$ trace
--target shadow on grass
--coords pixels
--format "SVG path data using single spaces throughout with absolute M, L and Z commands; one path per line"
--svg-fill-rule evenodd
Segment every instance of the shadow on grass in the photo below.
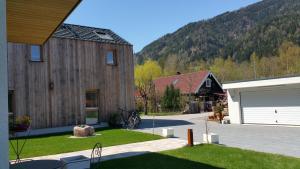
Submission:
M 132 151 L 130 152 L 120 153 L 116 154 L 108 155 L 101 157 L 101 161 L 106 161 L 114 159 L 117 159 L 130 157 L 146 154 L 151 152 L 147 151 Z
M 54 136 L 72 135 L 73 135 L 73 131 L 69 131 L 65 132 L 62 132 L 47 134 L 34 135 L 30 136 L 26 136 L 26 137 L 30 139 L 37 138 L 44 138 Z M 99 128 L 95 129 L 95 132 L 103 131 L 108 130 L 117 129 L 119 128 L 115 128 L 105 127 L 103 128 Z M 25 136 L 19 136 L 18 138 L 20 139 L 25 138 Z M 16 138 L 10 138 L 10 140 L 15 140 Z
M 192 125 L 193 123 L 183 120 L 175 120 L 159 119 L 155 119 L 154 122 L 154 126 L 157 127 L 164 127 L 177 126 L 188 125 Z M 139 125 L 139 129 L 150 128 L 154 127 L 153 126 L 153 120 L 151 119 L 142 119 L 142 122 L 140 126 Z
M 146 154 L 138 156 L 112 160 L 101 162 L 101 169 L 224 169 L 222 168 L 213 166 L 199 162 L 189 160 L 166 155 L 157 153 L 149 153 L 151 154 Z M 97 168 L 92 168 L 95 169 L 99 169 Z

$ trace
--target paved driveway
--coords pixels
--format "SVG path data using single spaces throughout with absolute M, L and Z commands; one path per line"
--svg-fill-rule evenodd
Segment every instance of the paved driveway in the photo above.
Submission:
M 242 125 L 228 124 L 224 125 L 213 122 L 208 123 L 209 132 L 211 132 L 219 134 L 220 144 L 223 144 L 227 146 L 236 147 L 258 151 L 265 152 L 280 154 L 297 157 L 300 158 L 300 127 L 274 126 L 250 125 Z M 175 136 L 180 138 L 187 139 L 187 129 L 189 128 L 193 129 L 194 133 L 194 140 L 198 142 L 202 142 L 202 134 L 205 133 L 205 126 L 204 117 L 208 114 L 190 114 L 192 115 L 187 115 L 165 116 L 155 117 L 155 123 L 154 134 L 161 134 L 163 128 L 170 127 L 174 128 L 175 132 Z M 153 132 L 152 128 L 153 124 L 153 117 L 149 116 L 144 116 L 139 131 L 151 133 Z

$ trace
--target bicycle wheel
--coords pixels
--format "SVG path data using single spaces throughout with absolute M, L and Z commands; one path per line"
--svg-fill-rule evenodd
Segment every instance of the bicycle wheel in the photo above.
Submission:
M 135 119 L 135 122 L 134 127 L 137 128 L 139 127 L 137 126 L 139 126 L 141 122 L 141 119 L 138 115 Z
M 127 128 L 130 129 L 134 129 L 135 125 L 135 121 L 134 118 L 130 118 L 129 117 L 128 122 Z

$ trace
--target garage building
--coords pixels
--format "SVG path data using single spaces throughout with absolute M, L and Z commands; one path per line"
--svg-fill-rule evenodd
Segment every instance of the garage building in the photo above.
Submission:
M 300 77 L 288 77 L 284 78 L 270 79 L 236 82 L 223 84 L 223 89 L 227 90 L 229 112 L 229 116 L 231 123 L 238 124 L 259 124 L 282 125 L 300 125 Z

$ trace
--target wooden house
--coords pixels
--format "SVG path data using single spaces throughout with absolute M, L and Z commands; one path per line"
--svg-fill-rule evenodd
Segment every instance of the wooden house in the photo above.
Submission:
M 32 128 L 46 128 L 64 126 L 79 124 L 93 124 L 108 120 L 110 114 L 118 112 L 118 107 L 129 110 L 134 109 L 134 66 L 132 45 L 110 30 L 69 24 L 62 24 L 56 31 L 48 41 L 42 45 L 37 45 L 17 43 L 8 43 L 8 68 L 9 102 L 9 111 L 17 116 L 24 115 L 28 115 L 31 119 Z
M 175 88 L 179 89 L 181 94 L 185 96 L 193 98 L 190 100 L 196 100 L 201 102 L 205 104 L 203 106 L 206 112 L 207 111 L 211 111 L 211 108 L 220 97 L 224 95 L 224 90 L 223 92 L 222 86 L 218 81 L 216 77 L 209 71 L 197 71 L 199 72 L 194 72 L 190 73 L 182 74 L 178 72 L 177 75 L 162 77 L 159 78 L 154 80 L 154 84 L 156 92 L 157 93 L 162 96 L 167 86 L 173 85 Z

